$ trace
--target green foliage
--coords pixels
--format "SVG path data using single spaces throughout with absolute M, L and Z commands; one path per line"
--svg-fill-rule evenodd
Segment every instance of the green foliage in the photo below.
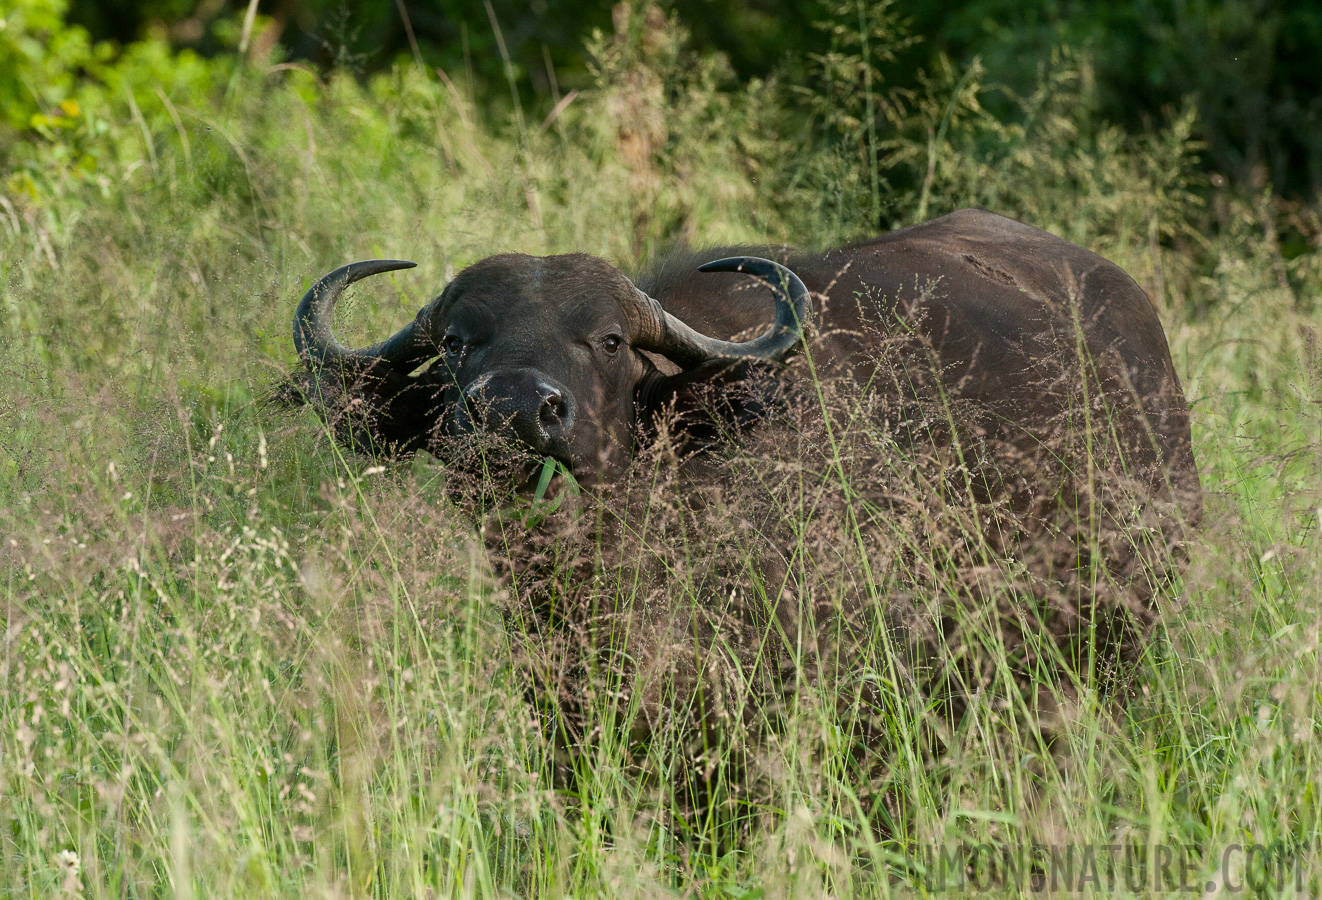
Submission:
M 921 847 L 1134 842 L 1185 846 L 1204 885 L 1231 844 L 1317 841 L 1320 832 L 1319 553 L 1318 313 L 1322 306 L 1322 210 L 1203 181 L 1196 114 L 1186 106 L 1136 137 L 1110 121 L 1094 54 L 1064 51 L 1034 59 L 1030 82 L 1011 91 L 986 67 L 943 61 L 911 83 L 896 83 L 885 59 L 914 51 L 891 7 L 865 7 L 866 53 L 850 3 L 813 14 L 838 29 L 807 96 L 774 79 L 737 85 L 729 63 L 690 44 L 682 18 L 643 9 L 598 30 L 580 92 L 552 119 L 522 91 L 478 105 L 476 83 L 399 60 L 365 76 L 182 53 L 155 37 L 106 55 L 35 1 L 7 17 L 0 41 L 25 110 L 0 139 L 0 674 L 0 895 L 479 896 L 904 896 L 921 891 Z M 674 790 L 689 749 L 659 740 L 639 763 L 610 684 L 584 700 L 595 753 L 571 795 L 551 783 L 555 750 L 526 702 L 527 676 L 472 522 L 444 500 L 445 469 L 427 458 L 388 467 L 340 456 L 309 417 L 274 412 L 255 401 L 292 366 L 291 308 L 313 278 L 351 258 L 405 256 L 421 265 L 348 297 L 337 326 L 346 343 L 364 343 L 399 326 L 463 265 L 497 251 L 588 251 L 629 266 L 673 241 L 833 243 L 874 234 L 878 217 L 902 225 L 974 202 L 1014 215 L 1103 253 L 1130 271 L 1158 305 L 1189 398 L 1210 511 L 1186 577 L 1123 707 L 1106 704 L 1091 683 L 1043 679 L 1038 703 L 1060 702 L 1051 742 L 1017 710 L 989 701 L 969 711 L 936 761 L 919 755 L 912 730 L 930 713 L 889 680 L 887 634 L 851 676 L 891 691 L 882 734 L 896 750 L 888 832 L 872 831 L 833 684 L 804 676 L 798 713 L 758 752 L 772 790 L 737 843 L 704 842 Z M 941 572 L 942 561 L 916 541 L 887 565 Z M 755 557 L 734 540 L 721 548 L 736 571 Z M 1306 888 L 1317 892 L 1318 859 L 1303 857 Z M 817 525 L 798 536 L 802 560 L 814 552 Z M 926 523 L 922 503 L 893 523 Z
M 997 80 L 1027 91 L 1036 79 L 1036 66 L 1056 45 L 1069 44 L 1088 54 L 1094 66 L 1101 111 L 1111 120 L 1132 129 L 1193 97 L 1200 112 L 1200 129 L 1213 169 L 1241 181 L 1307 193 L 1320 189 L 1319 123 L 1322 119 L 1322 79 L 1316 61 L 1322 42 L 1322 11 L 1316 5 L 1268 0 L 1199 0 L 1182 3 L 1137 2 L 1114 4 L 1024 4 L 986 0 L 961 6 L 944 26 L 951 47 L 980 53 Z
M 0 144 L 0 160 L 7 162 L 5 183 L 10 215 L 35 224 L 36 241 L 53 254 L 47 239 L 67 240 L 86 200 L 98 192 L 103 200 L 111 196 L 111 177 L 126 177 L 136 166 L 158 167 L 158 145 L 170 131 L 183 145 L 187 162 L 189 146 L 181 115 L 204 115 L 197 111 L 212 106 L 235 66 L 232 58 L 205 60 L 188 51 L 175 53 L 161 40 L 144 40 L 117 53 L 107 44 L 91 46 L 83 29 L 64 24 L 61 5 L 21 0 L 0 33 L 0 67 L 9 66 L 14 77 L 0 82 L 19 91 L 5 107 L 12 130 Z
M 86 32 L 81 28 L 67 26 L 64 17 L 67 4 L 62 0 L 6 0 L 0 7 L 0 107 L 6 124 L 13 129 L 37 127 L 49 130 L 69 127 L 67 120 L 77 116 L 77 107 L 60 106 L 70 98 L 78 70 L 94 61 L 94 52 Z
M 798 85 L 813 80 L 841 42 L 861 33 L 857 17 L 897 17 L 908 33 L 922 38 L 888 61 L 877 54 L 878 71 L 892 87 L 915 88 L 921 72 L 939 67 L 944 56 L 961 72 L 980 62 L 990 82 L 1007 86 L 1019 96 L 1031 93 L 1039 81 L 1039 69 L 1058 47 L 1069 47 L 1090 64 L 1100 114 L 1135 135 L 1193 103 L 1199 111 L 1196 135 L 1208 148 L 1203 165 L 1237 182 L 1306 197 L 1322 186 L 1322 67 L 1322 13 L 1317 5 L 1286 0 L 1223 0 L 1091 2 L 1080 0 L 967 0 L 955 4 L 926 0 L 909 0 L 900 8 L 888 3 L 762 0 L 733 4 L 701 0 L 672 0 L 666 5 L 693 35 L 695 50 L 724 54 L 741 80 L 776 78 Z M 610 2 L 413 0 L 404 3 L 407 25 L 396 0 L 284 0 L 262 8 L 246 48 L 262 56 L 278 41 L 277 56 L 363 73 L 387 69 L 397 58 L 415 54 L 492 98 L 505 95 L 507 66 L 511 66 L 524 101 L 552 104 L 565 89 L 583 87 L 590 81 L 581 50 L 591 32 L 613 27 Z M 237 0 L 72 0 L 71 17 L 99 40 L 126 44 L 149 35 L 208 55 L 231 52 L 238 43 L 247 3 Z M 1003 119 L 1015 113 L 1015 104 L 993 104 L 994 114 Z M 834 23 L 825 33 L 817 25 Z

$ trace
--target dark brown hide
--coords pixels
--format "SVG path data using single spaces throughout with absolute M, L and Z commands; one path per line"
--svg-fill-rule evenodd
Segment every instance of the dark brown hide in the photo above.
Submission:
M 849 376 L 858 384 L 920 398 L 938 393 L 968 411 L 988 439 L 1004 442 L 1029 453 L 1039 448 L 1053 454 L 1070 415 L 1082 416 L 1084 403 L 1101 414 L 1090 426 L 1109 436 L 1111 462 L 1156 495 L 1178 496 L 1186 524 L 1196 523 L 1201 515 L 1198 475 L 1192 451 L 1188 408 L 1155 307 L 1125 271 L 1097 255 L 1047 233 L 984 210 L 969 209 L 841 249 L 807 252 L 773 248 L 739 248 L 738 252 L 764 255 L 789 265 L 814 294 L 815 361 L 819 377 Z M 767 297 L 730 275 L 696 275 L 693 269 L 708 257 L 737 251 L 723 249 L 669 257 L 637 279 L 640 288 L 661 299 L 667 309 L 703 332 L 723 337 L 744 332 L 768 320 Z M 877 375 L 878 349 L 889 341 L 905 345 L 902 375 Z

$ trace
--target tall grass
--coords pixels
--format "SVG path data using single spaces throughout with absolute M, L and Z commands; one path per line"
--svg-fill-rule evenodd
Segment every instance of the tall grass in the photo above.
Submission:
M 726 805 L 694 803 L 683 787 L 698 752 L 675 731 L 632 745 L 632 722 L 680 702 L 633 669 L 629 682 L 593 681 L 569 724 L 530 701 L 543 674 L 472 520 L 446 500 L 446 469 L 426 456 L 387 467 L 341 454 L 309 416 L 274 413 L 255 401 L 294 363 L 288 329 L 294 301 L 312 278 L 347 260 L 378 255 L 418 259 L 420 268 L 358 293 L 339 318 L 349 342 L 392 331 L 461 266 L 496 251 L 590 251 L 629 267 L 674 241 L 823 244 L 866 235 L 875 217 L 871 182 L 854 146 L 803 133 L 806 113 L 773 84 L 724 91 L 720 64 L 688 58 L 673 28 L 638 23 L 595 45 L 599 82 L 544 125 L 527 110 L 520 130 L 445 78 L 405 65 L 371 81 L 242 67 L 213 85 L 131 83 L 99 113 L 111 131 L 93 179 L 51 168 L 15 170 L 0 227 L 0 623 L 0 891 L 5 896 L 611 896 L 693 892 L 713 896 L 885 896 L 932 888 L 926 847 L 1131 844 L 1178 847 L 1196 884 L 1226 892 L 1245 876 L 1229 846 L 1282 842 L 1298 855 L 1306 891 L 1319 883 L 1319 528 L 1318 328 L 1322 211 L 1194 188 L 1187 116 L 1136 145 L 1088 117 L 1086 65 L 1059 59 L 1014 125 L 983 112 L 976 75 L 934 73 L 927 93 L 878 103 L 879 150 L 894 183 L 886 207 L 897 222 L 980 202 L 1098 250 L 1135 275 L 1159 307 L 1192 408 L 1208 512 L 1178 596 L 1166 602 L 1125 704 L 1103 697 L 1093 679 L 1042 675 L 1055 712 L 986 701 L 951 724 L 888 670 L 905 656 L 877 630 L 861 650 L 884 700 L 872 733 L 892 752 L 871 769 L 859 763 L 837 673 L 826 664 L 788 672 L 789 707 L 748 746 L 757 790 L 732 780 Z M 743 584 L 756 600 L 777 589 L 747 510 L 727 501 L 721 530 L 693 532 L 680 514 L 663 525 L 674 593 L 709 615 L 712 585 Z M 917 552 L 940 507 L 876 517 L 909 539 L 906 571 L 873 580 L 874 598 L 943 568 Z M 819 561 L 812 495 L 781 479 L 772 493 L 800 565 Z M 607 613 L 647 598 L 645 581 L 620 579 L 595 593 Z M 728 462 L 766 496 L 772 453 Z M 1275 234 L 1285 216 L 1313 245 L 1287 262 Z M 1018 666 L 984 629 L 993 672 Z M 642 490 L 671 477 L 660 462 L 635 473 Z M 572 728 L 586 749 L 567 759 L 555 729 Z M 860 578 L 863 551 L 831 570 Z

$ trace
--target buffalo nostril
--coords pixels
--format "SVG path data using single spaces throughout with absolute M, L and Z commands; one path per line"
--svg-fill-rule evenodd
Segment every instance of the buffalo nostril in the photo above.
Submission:
M 543 425 L 547 427 L 553 427 L 562 425 L 567 417 L 567 405 L 561 392 L 554 389 L 549 389 L 543 394 L 539 413 L 539 417 Z

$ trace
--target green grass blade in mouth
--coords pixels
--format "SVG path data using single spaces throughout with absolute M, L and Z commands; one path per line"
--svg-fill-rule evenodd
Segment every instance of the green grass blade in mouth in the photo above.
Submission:
M 557 461 L 549 456 L 544 459 L 538 482 L 533 495 L 533 504 L 534 508 L 540 504 L 544 497 L 557 468 Z

